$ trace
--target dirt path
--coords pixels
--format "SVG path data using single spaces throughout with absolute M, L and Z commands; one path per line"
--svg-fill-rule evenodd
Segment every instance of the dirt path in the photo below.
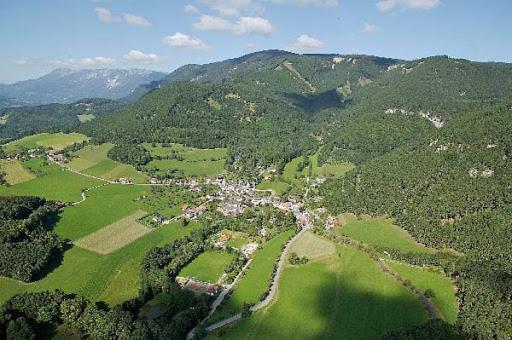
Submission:
M 284 62 L 283 61 L 283 66 L 287 69 L 308 87 L 309 91 L 313 93 L 316 92 L 316 88 L 309 82 L 296 70 L 291 62 L 286 62 L 288 61 Z

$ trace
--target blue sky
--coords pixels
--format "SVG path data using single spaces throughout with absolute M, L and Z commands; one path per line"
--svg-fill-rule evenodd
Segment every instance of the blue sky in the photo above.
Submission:
M 357 53 L 409 59 L 441 54 L 481 61 L 497 61 L 512 62 L 512 0 L 257 0 L 28 0 L 24 1 L 3 1 L 0 7 L 0 39 L 2 46 L 0 57 L 0 84 L 41 76 L 57 67 L 88 68 L 116 67 L 123 68 L 145 68 L 169 72 L 186 63 L 205 63 L 235 57 L 258 50 L 276 48 L 302 53 Z

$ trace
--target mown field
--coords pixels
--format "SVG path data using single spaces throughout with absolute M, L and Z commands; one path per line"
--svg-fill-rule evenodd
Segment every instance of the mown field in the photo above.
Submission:
M 336 255 L 316 261 L 312 261 L 305 265 L 285 267 L 280 282 L 278 300 L 265 310 L 255 313 L 249 318 L 242 320 L 226 333 L 223 338 L 232 339 L 377 339 L 388 331 L 421 324 L 427 320 L 426 312 L 411 292 L 382 272 L 367 254 L 350 247 L 337 246 Z
M 192 221 L 185 229 L 177 223 L 173 223 L 154 230 L 125 247 L 105 256 L 74 246 L 65 253 L 61 263 L 56 263 L 56 268 L 41 280 L 28 284 L 21 283 L 10 279 L 0 277 L 0 304 L 4 303 L 8 298 L 17 293 L 28 291 L 37 291 L 59 289 L 69 292 L 81 293 L 91 300 L 104 301 L 111 305 L 118 304 L 137 295 L 139 285 L 140 263 L 145 253 L 151 248 L 164 245 L 187 234 L 199 226 Z
M 407 232 L 395 225 L 391 220 L 383 219 L 361 218 L 363 219 L 352 219 L 346 224 L 337 229 L 336 232 L 342 235 L 346 236 L 355 240 L 363 242 L 373 246 L 394 248 L 403 252 L 430 252 L 434 251 L 416 242 Z
M 28 172 L 38 176 L 31 180 L 8 187 L 0 186 L 0 195 L 5 196 L 9 195 L 20 196 L 25 196 L 30 195 L 44 197 L 51 200 L 58 200 L 68 202 L 75 202 L 81 200 L 81 191 L 101 183 L 100 181 L 75 174 L 71 172 L 62 170 L 59 166 L 52 164 L 48 164 L 47 161 L 40 158 L 36 158 L 20 163 Z
M 13 160 L 0 160 L 0 171 L 5 173 L 5 179 L 9 185 L 14 185 L 29 181 L 35 178 L 35 175 L 31 173 L 17 160 L 11 159 Z
M 88 192 L 86 201 L 78 205 L 66 208 L 60 215 L 59 223 L 56 225 L 55 230 L 58 234 L 67 239 L 76 240 L 86 236 L 125 217 L 130 215 L 140 209 L 144 210 L 144 206 L 138 198 L 148 192 L 150 188 L 143 186 L 114 185 L 110 184 L 96 188 Z
M 115 181 L 121 178 L 131 178 L 137 183 L 143 183 L 147 182 L 147 176 L 144 174 L 135 170 L 133 166 L 127 164 L 123 164 L 109 159 L 107 155 L 109 150 L 113 148 L 113 144 L 106 143 L 99 145 L 89 145 L 74 153 L 72 161 L 67 165 L 71 169 L 108 180 Z
M 40 147 L 51 148 L 57 150 L 61 150 L 67 146 L 71 145 L 76 142 L 80 142 L 90 139 L 86 136 L 81 134 L 75 133 L 66 134 L 62 133 L 42 133 L 23 138 L 9 143 L 4 146 L 4 150 L 7 152 L 14 152 L 18 151 L 22 149 L 34 149 Z
M 289 184 L 279 181 L 276 180 L 272 181 L 263 181 L 257 185 L 257 189 L 262 190 L 270 190 L 274 191 L 277 196 L 281 196 L 290 188 Z
M 245 275 L 241 278 L 235 287 L 233 292 L 227 300 L 226 299 L 212 316 L 210 322 L 216 322 L 230 315 L 235 314 L 240 311 L 244 303 L 249 303 L 253 304 L 259 302 L 262 295 L 267 291 L 273 268 L 281 254 L 282 248 L 293 233 L 291 230 L 280 234 L 273 238 L 254 254 L 253 260 Z
M 235 256 L 226 252 L 213 250 L 209 250 L 201 254 L 189 264 L 180 271 L 179 276 L 186 277 L 205 282 L 216 283 L 224 272 L 227 265 Z

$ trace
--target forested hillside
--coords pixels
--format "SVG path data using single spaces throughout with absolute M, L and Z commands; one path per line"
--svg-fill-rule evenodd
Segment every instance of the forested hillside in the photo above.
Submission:
M 460 305 L 459 321 L 465 331 L 483 338 L 509 338 L 512 334 L 512 256 L 510 252 L 512 247 L 512 163 L 510 158 L 512 150 L 512 101 L 464 115 L 447 123 L 445 127 L 381 157 L 375 159 L 351 172 L 346 178 L 325 183 L 324 191 L 329 207 L 338 212 L 350 211 L 375 215 L 387 214 L 396 218 L 399 224 L 408 230 L 420 241 L 435 247 L 449 247 L 465 254 L 459 263 L 449 265 L 445 268 L 456 280 Z
M 77 125 L 80 123 L 80 114 L 90 119 L 110 113 L 120 109 L 123 105 L 118 102 L 112 100 L 95 98 L 93 99 L 83 99 L 71 104 L 51 104 L 29 107 L 17 107 L 2 109 L 0 111 L 0 139 L 16 138 L 53 129 L 61 129 L 66 126 Z

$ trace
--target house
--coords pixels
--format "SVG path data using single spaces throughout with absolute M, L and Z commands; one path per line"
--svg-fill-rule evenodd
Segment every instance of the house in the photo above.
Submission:
M 135 183 L 134 182 L 133 179 L 129 178 L 119 178 L 118 183 L 126 185 L 131 184 Z
M 164 223 L 164 218 L 160 213 L 156 213 L 152 220 L 152 221 L 157 223 L 162 224 Z
M 200 206 L 193 208 L 189 208 L 187 205 L 183 210 L 186 217 L 190 219 L 197 219 L 201 217 L 207 209 L 208 208 L 204 205 L 200 205 Z
M 255 242 L 247 244 L 243 246 L 242 246 L 241 250 L 242 254 L 246 257 L 248 257 L 254 253 L 257 249 L 258 247 L 258 243 L 253 243 Z
M 150 178 L 149 181 L 150 184 L 157 184 L 159 183 L 158 179 L 154 178 Z

